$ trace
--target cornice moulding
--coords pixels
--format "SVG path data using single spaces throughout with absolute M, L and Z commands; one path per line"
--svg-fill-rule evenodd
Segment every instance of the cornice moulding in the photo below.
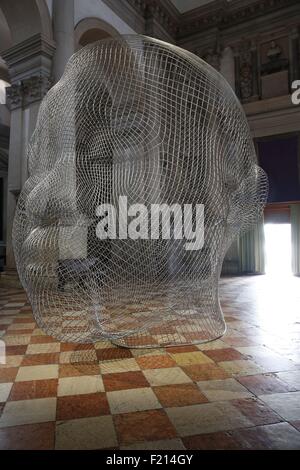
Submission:
M 232 3 L 220 2 L 215 2 L 205 7 L 201 7 L 190 12 L 183 14 L 181 23 L 179 27 L 178 36 L 180 38 L 191 35 L 198 31 L 202 32 L 214 26 L 220 29 L 228 29 L 237 25 L 242 24 L 263 16 L 263 21 L 266 21 L 266 16 L 278 11 L 281 15 L 283 8 L 294 7 L 293 10 L 300 14 L 300 4 L 299 0 L 260 0 L 250 1 L 238 0 Z

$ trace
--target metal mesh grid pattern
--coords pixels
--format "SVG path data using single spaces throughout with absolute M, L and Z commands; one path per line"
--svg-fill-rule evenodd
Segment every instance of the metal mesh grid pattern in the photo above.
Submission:
M 19 275 L 31 302 L 36 320 L 43 330 L 61 340 L 75 342 L 92 342 L 107 338 L 122 346 L 139 347 L 195 343 L 214 339 L 224 333 L 225 325 L 218 298 L 218 282 L 225 253 L 235 238 L 256 223 L 261 215 L 267 196 L 267 181 L 264 173 L 256 164 L 255 151 L 245 115 L 231 88 L 219 73 L 195 55 L 175 46 L 148 37 L 136 35 L 104 40 L 88 45 L 72 56 L 60 81 L 48 92 L 40 108 L 37 124 L 28 149 L 29 177 L 19 197 L 13 228 L 14 251 Z M 184 250 L 184 240 L 168 239 L 98 239 L 97 234 L 97 207 L 106 203 L 118 206 L 119 197 L 126 195 L 129 204 L 204 204 L 204 247 L 199 250 Z M 124 215 L 121 211 L 117 216 L 117 225 Z

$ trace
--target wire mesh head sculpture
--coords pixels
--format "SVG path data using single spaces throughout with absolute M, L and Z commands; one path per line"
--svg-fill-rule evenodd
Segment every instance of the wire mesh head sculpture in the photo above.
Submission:
M 29 297 L 37 323 L 48 333 L 63 341 L 92 342 L 109 338 L 119 345 L 138 347 L 192 343 L 211 340 L 224 334 L 225 325 L 218 297 L 218 283 L 224 255 L 235 238 L 259 219 L 266 199 L 267 185 L 264 173 L 256 164 L 255 152 L 245 115 L 231 88 L 219 73 L 195 55 L 172 45 L 145 36 L 126 36 L 116 39 L 106 39 L 87 46 L 72 56 L 61 79 L 48 93 L 41 104 L 37 125 L 28 150 L 29 177 L 19 198 L 13 232 L 15 255 L 20 277 Z M 204 205 L 204 245 L 199 249 L 188 249 L 184 236 L 162 237 L 163 230 L 176 232 L 183 221 L 183 213 L 172 211 L 173 203 L 178 207 Z M 157 227 L 159 234 L 151 237 L 150 233 L 154 220 L 149 215 L 149 206 L 158 210 Z M 196 234 L 198 215 L 192 212 L 189 223 Z

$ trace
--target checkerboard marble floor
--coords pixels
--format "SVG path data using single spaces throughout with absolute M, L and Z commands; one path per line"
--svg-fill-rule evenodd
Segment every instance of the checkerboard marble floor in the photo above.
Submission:
M 257 276 L 222 279 L 220 285 L 221 302 L 228 327 L 225 336 L 213 342 L 190 346 L 150 349 L 126 349 L 104 342 L 88 345 L 61 343 L 46 335 L 37 327 L 24 291 L 16 289 L 0 289 L 0 340 L 4 341 L 6 349 L 6 364 L 0 365 L 0 449 L 204 449 L 300 449 L 300 278 L 279 279 Z

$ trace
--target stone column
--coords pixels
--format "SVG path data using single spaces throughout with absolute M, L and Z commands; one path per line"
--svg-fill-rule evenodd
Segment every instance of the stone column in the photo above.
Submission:
M 258 61 L 258 53 L 256 43 L 253 41 L 251 44 L 251 48 L 252 68 L 253 85 L 252 96 L 253 94 L 252 99 L 254 100 L 258 100 L 259 98 L 259 82 Z
M 290 71 L 291 83 L 295 80 L 299 80 L 300 78 L 300 49 L 299 44 L 300 40 L 299 29 L 297 28 L 293 28 L 290 34 L 290 55 L 289 53 L 290 59 Z
M 66 65 L 70 57 L 74 52 L 74 0 L 53 0 L 53 33 L 56 44 L 56 50 L 53 63 L 53 73 L 55 82 L 60 79 L 64 71 Z
M 240 73 L 240 58 L 239 53 L 237 47 L 234 50 L 234 54 L 235 72 L 235 92 L 239 99 L 241 99 L 241 92 Z
M 18 196 L 28 176 L 27 167 L 27 143 L 35 127 L 39 106 L 41 101 L 51 85 L 51 73 L 52 59 L 55 48 L 54 44 L 38 34 L 5 51 L 2 55 L 8 66 L 11 82 L 11 87 L 7 88 L 7 99 L 11 112 L 11 119 L 8 172 L 7 217 L 7 244 L 5 272 L 0 277 L 8 282 L 17 280 L 11 235 L 14 215 Z
M 231 86 L 235 92 L 235 60 L 233 51 L 231 47 L 226 47 L 223 51 L 222 53 L 220 67 L 220 71 L 221 73 Z

